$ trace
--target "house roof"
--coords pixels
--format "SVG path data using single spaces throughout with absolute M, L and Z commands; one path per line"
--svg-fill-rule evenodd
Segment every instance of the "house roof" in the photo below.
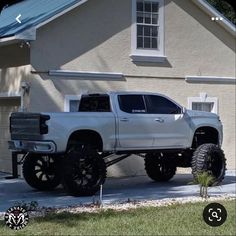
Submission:
M 215 17 L 222 18 L 222 20 L 214 21 L 217 23 L 221 25 L 224 29 L 230 33 L 235 37 L 236 35 L 236 26 L 230 21 L 222 14 L 209 3 L 205 0 L 192 0 L 196 5 L 211 17 Z
M 56 16 L 61 15 L 72 9 L 76 7 L 86 1 L 82 0 L 36 0 L 38 1 L 32 0 L 24 0 L 8 7 L 3 9 L 0 15 L 0 38 L 7 38 L 12 37 L 34 27 L 38 27 L 39 25 L 48 21 L 49 19 L 56 18 Z M 21 23 L 16 22 L 16 17 L 21 15 L 20 19 Z
M 0 43 L 8 43 L 13 42 L 17 40 L 36 40 L 36 29 L 45 24 L 69 11 L 87 1 L 88 0 L 36 0 L 24 0 L 8 7 L 3 10 L 0 15 Z M 210 15 L 214 14 L 215 15 L 220 16 L 225 20 L 217 22 L 229 32 L 235 36 L 235 26 L 230 22 L 214 8 L 203 0 L 191 0 L 196 4 L 205 12 Z M 20 15 L 21 24 L 16 21 L 16 17 Z

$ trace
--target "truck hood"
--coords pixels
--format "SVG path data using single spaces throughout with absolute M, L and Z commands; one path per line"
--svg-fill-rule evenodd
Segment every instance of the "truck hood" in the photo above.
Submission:
M 186 114 L 191 117 L 205 117 L 219 119 L 219 116 L 218 115 L 214 113 L 201 111 L 193 110 L 186 109 Z

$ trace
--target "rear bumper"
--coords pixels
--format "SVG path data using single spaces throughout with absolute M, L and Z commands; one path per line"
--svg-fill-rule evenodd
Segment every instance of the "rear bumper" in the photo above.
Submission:
M 14 140 L 12 141 L 8 141 L 8 147 L 10 150 L 17 151 L 27 152 L 42 153 L 55 153 L 56 151 L 56 146 L 54 142 L 50 141 L 30 141 Z

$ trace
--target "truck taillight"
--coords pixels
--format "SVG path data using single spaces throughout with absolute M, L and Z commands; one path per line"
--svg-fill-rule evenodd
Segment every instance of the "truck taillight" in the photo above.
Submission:
M 47 134 L 48 132 L 48 124 L 47 126 L 46 121 L 50 119 L 50 116 L 46 115 L 40 115 L 40 134 Z

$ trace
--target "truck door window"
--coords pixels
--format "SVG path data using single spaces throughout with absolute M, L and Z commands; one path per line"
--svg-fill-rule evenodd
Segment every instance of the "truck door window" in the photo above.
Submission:
M 96 96 L 92 95 L 84 95 L 86 96 L 82 96 L 79 108 L 79 112 L 109 112 L 111 111 L 110 104 L 109 96 L 107 95 L 99 96 L 101 95 Z
M 133 95 L 119 95 L 118 98 L 120 109 L 125 112 L 130 113 L 146 113 L 146 110 L 144 100 L 142 95 L 135 95 L 131 94 Z
M 177 105 L 171 101 L 164 97 L 156 95 L 148 95 L 144 97 L 147 99 L 147 103 L 148 113 L 155 114 L 181 114 L 181 108 Z

